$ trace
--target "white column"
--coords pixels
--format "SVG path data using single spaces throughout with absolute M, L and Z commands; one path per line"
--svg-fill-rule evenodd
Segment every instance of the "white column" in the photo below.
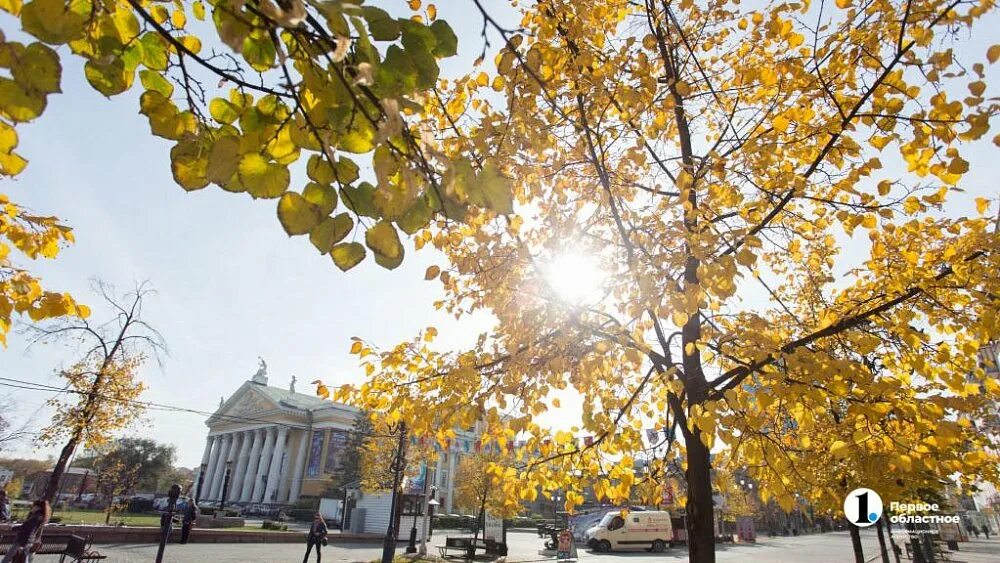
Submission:
M 291 432 L 289 432 L 289 437 L 287 441 L 284 455 L 282 457 L 281 467 L 279 477 L 279 483 L 275 499 L 275 503 L 286 503 L 290 487 L 290 475 L 293 463 L 291 447 Z
M 291 488 L 288 499 L 288 503 L 295 503 L 298 499 L 301 493 L 301 489 L 309 443 L 311 439 L 310 431 L 302 431 L 301 439 L 295 461 L 293 472 L 291 478 Z
M 262 452 L 259 461 L 251 497 L 251 502 L 262 502 L 265 488 L 264 482 L 270 465 L 275 442 L 276 430 L 274 427 L 270 427 L 265 430 L 266 436 Z
M 275 501 L 275 496 L 279 483 L 281 463 L 288 431 L 287 427 L 283 426 L 278 429 L 276 440 L 268 474 L 268 478 L 263 499 L 263 503 L 271 503 Z
M 226 463 L 223 467 L 223 484 L 220 488 L 219 498 L 221 499 L 224 492 L 228 501 L 233 501 L 232 495 L 234 479 L 233 478 L 237 457 L 242 447 L 243 437 L 243 433 L 233 433 L 230 447 L 226 459 Z M 227 468 L 229 473 L 228 491 L 225 491 L 226 485 L 225 479 Z
M 264 440 L 264 429 L 259 428 L 253 431 L 253 442 L 248 461 L 244 478 L 241 484 L 241 488 L 240 502 L 251 502 L 253 489 L 257 476 L 257 470 L 260 459 L 260 455 Z
M 253 431 L 246 431 L 242 433 L 241 442 L 241 447 L 238 454 L 235 468 L 230 489 L 229 497 L 235 502 L 239 501 L 242 497 L 243 483 L 244 478 L 247 468 L 253 435 Z
M 224 470 L 225 462 L 228 457 L 228 452 L 231 446 L 232 438 L 231 434 L 220 435 L 221 443 L 212 479 L 210 483 L 210 489 L 207 498 L 213 500 L 221 500 L 220 493 L 224 476 Z
M 198 488 L 199 486 L 203 488 L 206 477 L 211 466 L 210 463 L 212 451 L 216 441 L 215 436 L 209 435 L 206 439 L 206 445 L 198 472 L 198 477 L 195 483 L 192 493 L 193 495 L 197 494 Z

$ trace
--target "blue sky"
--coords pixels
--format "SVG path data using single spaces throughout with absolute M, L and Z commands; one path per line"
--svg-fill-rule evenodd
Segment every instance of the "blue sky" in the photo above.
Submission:
M 150 280 L 158 293 L 148 301 L 145 318 L 162 332 L 170 349 L 161 366 L 151 361 L 144 372 L 148 400 L 210 412 L 256 371 L 258 354 L 268 360 L 271 385 L 286 387 L 292 375 L 298 376 L 298 391 L 311 392 L 308 382 L 318 378 L 332 385 L 359 380 L 361 372 L 348 352 L 352 335 L 388 346 L 432 324 L 440 328 L 439 344 L 446 347 L 462 346 L 488 324 L 483 318 L 459 324 L 433 309 L 433 301 L 441 296 L 437 283 L 422 280 L 426 266 L 441 260 L 433 251 L 410 252 L 400 268 L 390 273 L 369 261 L 344 275 L 302 237 L 289 240 L 275 220 L 275 201 L 256 201 L 212 187 L 188 194 L 174 184 L 168 163 L 169 142 L 150 135 L 146 118 L 138 113 L 138 89 L 108 101 L 83 80 L 81 60 L 65 58 L 62 95 L 51 96 L 47 111 L 37 122 L 20 128 L 21 153 L 32 162 L 17 180 L 4 180 L 2 190 L 37 212 L 57 215 L 74 228 L 78 240 L 55 260 L 30 264 L 49 288 L 69 292 L 95 307 L 95 317 L 104 316 L 89 288 L 90 279 L 99 278 L 125 291 L 141 280 Z M 27 348 L 24 338 L 13 334 L 7 350 L 0 352 L 0 372 L 3 376 L 58 385 L 54 369 L 72 360 L 72 350 L 50 346 Z M 177 445 L 179 463 L 190 467 L 199 464 L 206 430 L 203 417 L 191 414 L 150 413 L 150 423 L 134 432 Z M 443 65 L 444 75 L 453 76 L 468 67 L 481 51 L 481 22 L 470 0 L 438 1 L 439 14 L 450 22 L 459 36 L 460 54 Z M 955 199 L 953 210 L 970 214 L 974 195 L 995 195 L 995 147 L 987 140 L 965 154 L 973 169 L 964 182 L 970 194 Z M 1 388 L 17 401 L 16 421 L 34 417 L 34 427 L 46 425 L 48 393 Z M 43 456 L 53 451 L 25 443 L 4 454 Z M 982 61 L 988 43 L 978 42 L 961 47 Z M 985 41 L 996 14 L 976 34 Z M 378 3 L 401 15 L 402 2 Z M 5 32 L 15 24 L 6 16 L 0 23 Z M 292 185 L 304 185 L 301 169 Z M 496 1 L 498 14 L 510 9 Z

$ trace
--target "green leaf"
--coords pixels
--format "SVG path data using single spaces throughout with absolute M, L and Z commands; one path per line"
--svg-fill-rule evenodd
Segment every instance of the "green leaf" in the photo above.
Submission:
M 141 36 L 140 41 L 142 45 L 143 60 L 143 64 L 147 67 L 153 70 L 164 71 L 167 69 L 169 53 L 165 42 L 158 33 L 150 31 Z
M 394 41 L 400 36 L 400 27 L 398 22 L 385 11 L 373 6 L 362 6 L 362 14 L 368 23 L 368 27 L 372 38 L 378 41 Z
M 338 199 L 336 191 L 332 186 L 325 184 L 321 184 L 314 182 L 310 182 L 305 187 L 302 194 L 305 199 L 322 210 L 322 215 L 329 215 L 336 207 Z
M 393 224 L 387 221 L 380 221 L 366 231 L 365 238 L 365 243 L 375 254 L 376 263 L 388 269 L 394 269 L 403 261 L 404 251 L 397 232 Z
M 86 25 L 92 13 L 91 0 L 35 0 L 23 6 L 21 13 L 21 25 L 26 32 L 49 44 L 63 44 L 83 36 Z
M 434 54 L 437 42 L 434 32 L 428 27 L 420 23 L 405 19 L 402 28 L 402 37 L 401 41 L 413 63 L 417 71 L 417 87 L 424 89 L 432 88 L 435 84 L 439 74 L 439 69 Z
M 109 97 L 125 92 L 132 85 L 135 76 L 133 71 L 126 70 L 121 58 L 114 58 L 106 64 L 100 64 L 92 60 L 87 61 L 84 67 L 85 75 L 88 81 L 96 90 Z
M 513 195 L 510 181 L 500 173 L 492 163 L 487 163 L 483 168 L 478 177 L 478 185 L 479 191 L 485 200 L 485 206 L 497 213 L 506 215 L 513 213 Z
M 363 182 L 357 187 L 348 185 L 341 188 L 340 192 L 342 201 L 347 208 L 359 215 L 375 218 L 379 216 L 373 202 L 375 187 L 367 182 Z
M 225 135 L 218 138 L 209 153 L 206 174 L 208 180 L 221 186 L 228 184 L 237 173 L 240 160 L 240 143 L 237 137 Z
M 38 117 L 45 109 L 47 103 L 44 94 L 29 94 L 12 79 L 0 77 L 0 114 L 15 122 L 28 122 Z
M 141 83 L 145 89 L 157 92 L 163 96 L 168 98 L 172 95 L 174 88 L 172 84 L 159 72 L 147 69 L 142 69 L 139 73 Z
M 344 157 L 340 157 L 336 162 L 335 168 L 337 180 L 343 184 L 349 184 L 360 178 L 359 168 L 357 164 L 351 159 Z
M 387 48 L 385 61 L 378 69 L 375 86 L 379 95 L 387 97 L 410 93 L 416 89 L 418 78 L 417 68 L 409 54 L 396 45 L 391 45 Z
M 209 181 L 206 177 L 206 173 L 208 162 L 207 158 L 208 152 L 200 142 L 194 142 L 182 141 L 173 147 L 170 152 L 172 173 L 175 180 L 181 187 L 188 191 L 201 189 L 208 185 Z
M 433 211 L 424 196 L 416 200 L 397 222 L 398 227 L 410 236 L 428 225 L 433 215 Z
M 355 266 L 363 260 L 366 254 L 364 246 L 356 242 L 342 243 L 333 247 L 330 252 L 331 257 L 338 268 L 346 272 Z
M 450 57 L 456 55 L 457 51 L 457 37 L 449 24 L 443 20 L 436 20 L 429 26 L 436 38 L 436 44 L 433 50 L 433 54 L 439 58 Z
M 143 93 L 140 97 L 140 112 L 149 118 L 151 130 L 155 135 L 174 140 L 178 140 L 188 133 L 193 133 L 197 127 L 197 121 L 194 115 L 189 111 L 179 112 L 173 102 L 156 91 L 151 90 Z
M 302 195 L 295 192 L 285 192 L 278 201 L 277 212 L 278 218 L 286 232 L 290 236 L 306 234 L 313 230 L 320 222 L 324 216 L 319 208 L 305 199 Z
M 260 72 L 267 71 L 275 65 L 276 57 L 277 52 L 274 43 L 268 35 L 257 36 L 254 32 L 243 40 L 242 54 L 251 67 Z
M 269 162 L 261 155 L 257 153 L 248 153 L 241 157 L 238 167 L 238 176 L 241 183 L 254 198 L 273 198 L 281 196 L 287 189 L 290 181 L 288 168 L 279 164 Z
M 336 244 L 346 237 L 350 233 L 354 226 L 353 220 L 348 213 L 341 213 L 333 217 L 326 217 L 319 225 L 314 228 L 310 234 L 310 240 L 315 247 L 323 254 L 330 252 Z
M 321 184 L 332 184 L 336 180 L 334 171 L 325 157 L 319 154 L 313 154 L 309 159 L 307 166 L 307 174 L 309 178 Z
M 231 124 L 237 120 L 240 116 L 240 110 L 228 100 L 221 98 L 213 98 L 209 104 L 209 111 L 214 120 L 226 124 Z
M 369 152 L 374 148 L 374 142 L 375 130 L 369 121 L 358 117 L 354 122 L 352 126 L 337 139 L 337 146 L 343 151 L 357 154 L 361 154 Z
M 60 92 L 61 67 L 58 55 L 53 49 L 41 43 L 36 42 L 28 45 L 15 65 L 11 69 L 11 74 L 15 81 L 27 91 L 33 91 L 43 93 L 55 93 Z

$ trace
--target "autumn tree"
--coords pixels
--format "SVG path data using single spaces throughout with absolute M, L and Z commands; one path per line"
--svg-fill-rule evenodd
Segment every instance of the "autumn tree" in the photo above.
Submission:
M 138 490 L 153 491 L 162 491 L 168 487 L 159 487 L 162 480 L 172 468 L 175 455 L 174 447 L 158 443 L 153 440 L 140 438 L 120 438 L 112 442 L 105 443 L 88 452 L 88 456 L 77 461 L 74 466 L 93 468 L 97 476 L 96 485 L 98 491 L 107 503 L 105 510 L 105 524 L 109 523 L 113 514 L 122 510 L 127 503 L 121 503 L 118 499 L 133 494 Z
M 382 267 L 396 268 L 405 256 L 398 231 L 411 234 L 425 227 L 433 217 L 458 216 L 471 206 L 509 211 L 510 192 L 496 170 L 483 175 L 483 189 L 473 199 L 443 189 L 442 173 L 448 161 L 430 143 L 433 130 L 424 126 L 424 104 L 439 75 L 438 60 L 456 54 L 457 38 L 448 23 L 438 19 L 436 6 L 413 0 L 404 14 L 392 15 L 378 7 L 352 2 L 319 2 L 299 0 L 196 0 L 168 5 L 150 0 L 12 0 L 0 6 L 16 18 L 31 42 L 0 39 L 0 64 L 11 76 L 0 78 L 0 165 L 4 174 L 18 174 L 27 162 L 14 151 L 18 139 L 15 127 L 41 117 L 50 94 L 60 92 L 63 64 L 81 64 L 89 85 L 108 98 L 141 87 L 139 111 L 148 119 L 151 133 L 170 142 L 169 158 L 174 180 L 188 192 L 213 184 L 224 190 L 276 201 L 278 220 L 289 235 L 305 235 L 321 254 L 328 254 L 340 269 L 351 269 L 371 252 Z M 291 165 L 304 162 L 310 183 L 290 189 Z M 378 172 L 375 184 L 360 179 L 360 168 L 373 163 Z
M 40 432 L 39 441 L 47 445 L 63 445 L 41 499 L 52 502 L 59 489 L 59 484 L 71 458 L 78 447 L 97 448 L 109 442 L 114 433 L 135 423 L 146 409 L 139 398 L 146 386 L 137 377 L 148 355 L 164 349 L 163 338 L 143 318 L 143 303 L 153 291 L 145 284 L 141 284 L 132 292 L 119 299 L 112 288 L 98 281 L 95 289 L 114 316 L 99 326 L 85 319 L 61 321 L 33 328 L 34 342 L 65 341 L 75 345 L 81 355 L 74 364 L 58 371 L 65 381 L 68 395 L 55 398 L 48 402 L 55 410 L 51 424 Z
M 422 337 L 379 352 L 372 345 L 354 350 L 376 375 L 340 396 L 372 409 L 389 406 L 417 432 L 440 431 L 442 412 L 461 425 L 481 419 L 498 445 L 524 437 L 519 466 L 502 472 L 507 499 L 594 479 L 605 499 L 625 498 L 644 427 L 677 427 L 683 452 L 690 561 L 714 562 L 711 449 L 731 449 L 738 464 L 758 469 L 762 497 L 789 506 L 801 484 L 790 444 L 774 444 L 776 424 L 818 428 L 841 416 L 835 440 L 815 442 L 829 460 L 859 459 L 878 450 L 903 482 L 923 471 L 976 475 L 993 459 L 973 430 L 959 421 L 1000 395 L 997 386 L 966 386 L 979 346 L 998 336 L 998 239 L 987 199 L 977 198 L 973 215 L 958 213 L 969 165 L 963 151 L 985 138 L 998 103 L 986 95 L 985 66 L 1000 57 L 998 45 L 961 60 L 954 45 L 966 36 L 979 37 L 978 21 L 995 7 L 992 2 L 800 2 L 764 4 L 546 0 L 522 7 L 521 29 L 506 29 L 477 1 L 488 37 L 501 43 L 494 77 L 485 71 L 442 84 L 435 96 L 440 151 L 454 161 L 444 187 L 456 193 L 476 189 L 479 175 L 498 173 L 514 181 L 514 216 L 474 209 L 457 221 L 437 221 L 416 236 L 447 254 L 447 263 L 427 271 L 446 291 L 440 307 L 458 316 L 488 310 L 497 324 L 468 351 L 438 351 Z M 544 416 L 568 391 L 580 398 L 578 424 L 562 430 L 549 429 Z M 842 501 L 839 465 L 815 461 L 822 479 L 814 494 Z M 874 472 L 860 469 L 849 482 L 874 479 Z M 568 509 L 581 498 L 567 493 Z
M 79 304 L 68 294 L 46 290 L 42 287 L 40 279 L 15 259 L 55 258 L 61 247 L 74 241 L 71 229 L 53 217 L 37 215 L 30 210 L 11 201 L 6 194 L 0 192 L 0 345 L 6 348 L 6 337 L 17 317 L 22 316 L 31 321 L 38 321 L 68 315 L 86 318 L 90 311 L 85 305 Z M 16 144 L 15 132 L 3 121 L 4 111 L 0 108 L 0 177 L 15 174 L 8 167 L 5 150 L 11 150 Z M 0 91 L 5 84 L 6 78 L 0 78 Z

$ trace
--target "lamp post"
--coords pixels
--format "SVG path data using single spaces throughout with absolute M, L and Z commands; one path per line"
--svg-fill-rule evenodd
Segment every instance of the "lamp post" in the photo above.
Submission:
M 397 529 L 396 516 L 398 507 L 400 487 L 403 473 L 406 467 L 406 446 L 407 432 L 405 423 L 400 423 L 397 430 L 399 434 L 396 450 L 391 465 L 393 476 L 393 485 L 391 494 L 389 523 L 383 544 L 383 549 L 381 563 L 392 563 L 396 549 Z
M 168 504 L 167 509 L 161 516 L 161 536 L 155 561 L 157 563 L 162 563 L 166 543 L 172 530 L 172 520 L 176 507 L 176 503 L 180 494 L 181 488 L 179 484 L 175 484 L 171 486 L 168 495 Z
M 427 512 L 425 516 L 425 528 L 427 532 L 422 539 L 419 548 L 419 555 L 426 555 L 427 551 L 427 542 L 428 538 L 431 534 L 433 523 L 433 513 L 434 507 L 441 505 L 436 499 L 432 498 L 427 503 Z M 432 488 L 436 491 L 436 487 Z
M 221 499 L 219 509 L 220 513 L 224 511 L 227 498 L 230 481 L 232 465 L 233 462 L 230 460 L 225 462 L 225 470 L 223 486 Z

